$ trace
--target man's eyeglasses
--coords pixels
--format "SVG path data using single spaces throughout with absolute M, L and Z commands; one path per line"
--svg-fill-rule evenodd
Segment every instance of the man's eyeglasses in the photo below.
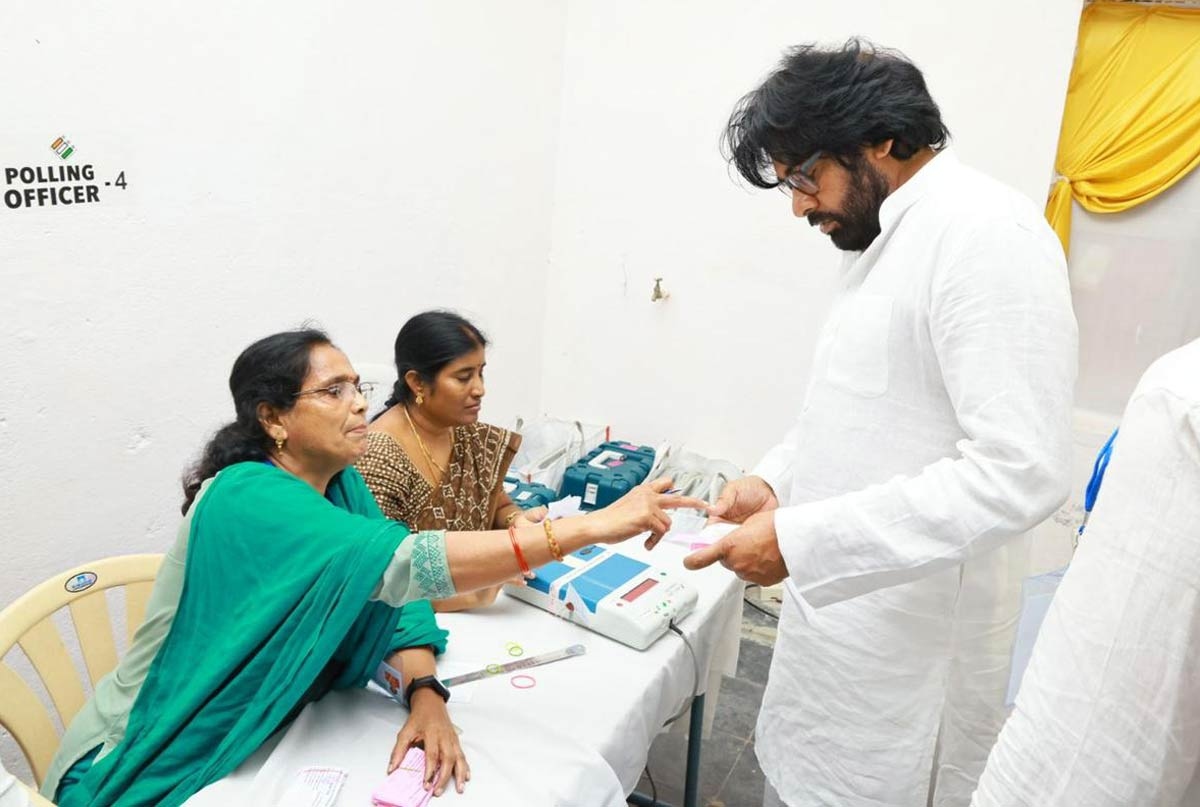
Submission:
M 818 193 L 819 187 L 811 175 L 811 171 L 817 161 L 822 155 L 822 151 L 817 151 L 796 168 L 789 171 L 787 175 L 781 179 L 777 187 L 786 195 L 791 197 L 793 190 L 812 196 Z
M 360 394 L 365 398 L 369 400 L 376 385 L 370 382 L 360 382 L 343 381 L 324 387 L 296 392 L 293 397 L 298 398 L 304 396 L 315 395 L 325 398 L 335 399 L 344 402 L 352 401 L 356 394 Z

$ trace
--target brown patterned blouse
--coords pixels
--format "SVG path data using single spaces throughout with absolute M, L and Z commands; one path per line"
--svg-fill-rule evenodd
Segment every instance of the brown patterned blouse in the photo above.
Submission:
M 355 463 L 386 518 L 404 522 L 413 530 L 477 531 L 503 527 L 505 517 L 516 508 L 504 490 L 503 479 L 520 444 L 521 435 L 488 424 L 479 423 L 454 428 L 452 450 L 441 485 L 432 487 L 393 436 L 381 431 L 368 431 L 368 451 Z

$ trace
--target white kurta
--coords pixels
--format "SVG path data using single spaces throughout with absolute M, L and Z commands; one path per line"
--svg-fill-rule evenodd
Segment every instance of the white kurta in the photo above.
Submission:
M 865 252 L 847 254 L 841 287 L 817 345 L 812 376 L 797 424 L 755 471 L 770 483 L 782 502 L 774 522 L 790 574 L 773 662 L 757 729 L 757 753 L 765 773 L 788 805 L 965 806 L 1005 716 L 1003 700 L 1021 579 L 1027 572 L 1027 545 L 1022 536 L 1063 502 L 1069 489 L 1070 417 L 1077 339 L 1062 248 L 1037 208 L 1026 197 L 958 163 L 947 149 L 887 198 L 880 211 L 882 233 Z
M 1200 407 L 1200 340 L 1160 358 L 1143 377 L 1126 409 L 1103 486 L 1083 538 L 1044 621 L 1013 712 L 992 753 L 972 804 L 981 807 L 1190 807 L 1200 804 Z

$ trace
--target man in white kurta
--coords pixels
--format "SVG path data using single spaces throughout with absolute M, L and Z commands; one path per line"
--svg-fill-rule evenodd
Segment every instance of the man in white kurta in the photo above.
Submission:
M 1200 341 L 1195 341 L 1159 359 L 1144 375 L 1126 408 L 1104 482 L 1077 551 L 1046 616 L 1012 714 L 1001 733 L 971 804 L 975 807 L 1183 807 L 1200 806 Z
M 688 560 L 691 567 L 719 560 L 744 578 L 767 584 L 786 578 L 786 594 L 756 737 L 756 752 L 768 780 L 786 805 L 941 807 L 966 805 L 1005 715 L 1003 701 L 1021 580 L 1027 572 L 1025 533 L 1062 504 L 1069 490 L 1070 410 L 1076 367 L 1076 333 L 1062 248 L 1032 201 L 960 163 L 952 151 L 908 143 L 898 164 L 899 143 L 889 140 L 862 152 L 890 178 L 878 210 L 878 234 L 863 247 L 849 238 L 856 204 L 828 202 L 823 195 L 856 161 L 786 160 L 771 153 L 780 182 L 794 188 L 793 210 L 829 234 L 845 254 L 838 293 L 817 345 L 809 385 L 794 426 L 747 479 L 729 485 L 716 510 L 744 526 Z

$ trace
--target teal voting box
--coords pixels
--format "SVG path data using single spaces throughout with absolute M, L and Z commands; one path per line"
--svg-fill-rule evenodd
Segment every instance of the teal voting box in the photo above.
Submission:
M 648 475 L 654 464 L 656 456 L 656 450 L 649 446 L 639 446 L 625 441 L 609 441 L 602 444 L 597 448 L 619 452 L 644 464 Z
M 515 477 L 507 476 L 504 480 L 504 488 L 515 505 L 523 509 L 529 509 L 539 506 L 547 506 L 552 502 L 560 498 L 555 490 L 539 483 L 525 482 Z
M 647 478 L 653 466 L 655 453 L 653 448 L 615 441 L 603 444 L 571 466 L 566 469 L 560 493 L 562 497 L 575 495 L 580 497 L 582 509 L 589 510 L 607 506 Z

